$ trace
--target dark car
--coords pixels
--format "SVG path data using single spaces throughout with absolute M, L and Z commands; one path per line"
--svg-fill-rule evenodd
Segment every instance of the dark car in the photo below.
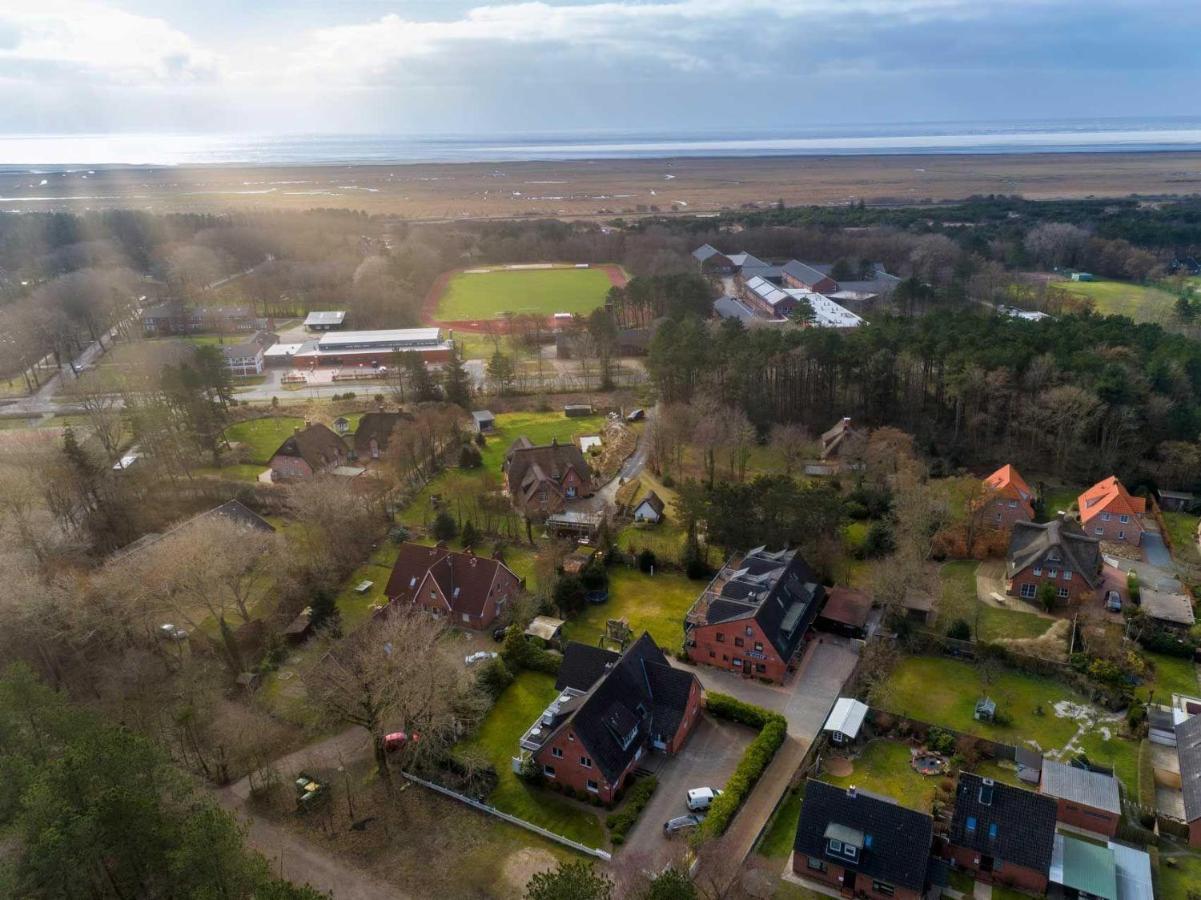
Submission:
M 505 639 L 507 631 L 507 626 L 498 626 L 492 630 L 492 637 L 494 641 L 501 642 Z
M 670 819 L 663 825 L 665 835 L 670 836 L 686 830 L 694 829 L 702 823 L 704 817 L 694 814 L 689 814 Z

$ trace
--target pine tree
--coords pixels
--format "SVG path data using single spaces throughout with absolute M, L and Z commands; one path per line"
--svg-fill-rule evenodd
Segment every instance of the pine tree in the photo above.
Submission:
M 452 349 L 451 354 L 443 373 L 443 390 L 447 401 L 465 409 L 469 406 L 471 390 L 470 379 L 457 349 Z

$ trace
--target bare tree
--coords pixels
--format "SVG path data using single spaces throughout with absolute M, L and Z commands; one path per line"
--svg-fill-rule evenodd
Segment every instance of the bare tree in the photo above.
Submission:
M 385 736 L 393 731 L 404 731 L 409 738 L 396 755 L 401 769 L 420 768 L 437 760 L 483 714 L 485 702 L 446 639 L 449 633 L 444 623 L 412 607 L 393 608 L 385 618 L 340 641 L 327 640 L 327 650 L 303 675 L 310 698 L 334 721 L 362 727 L 371 737 L 378 774 L 391 790 L 391 774 Z
M 778 453 L 784 465 L 786 475 L 792 476 L 795 470 L 807 454 L 811 440 L 810 434 L 801 424 L 775 424 L 771 430 L 769 441 L 771 448 Z

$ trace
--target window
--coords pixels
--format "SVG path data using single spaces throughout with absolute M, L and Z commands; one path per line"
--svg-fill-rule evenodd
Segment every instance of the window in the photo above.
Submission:
M 1009 500 L 1008 503 L 1009 508 L 1016 508 L 1017 506 L 1017 500 Z
M 709 650 L 708 653 L 710 658 L 715 658 L 716 654 L 714 650 Z
M 719 631 L 716 635 L 716 641 L 720 643 L 725 642 L 725 634 Z
M 576 490 L 574 486 L 568 486 L 566 490 L 566 496 L 569 498 L 574 498 L 576 495 Z
M 563 758 L 563 750 L 558 747 L 553 747 L 551 752 L 553 757 L 558 758 Z
M 1034 567 L 1032 571 L 1035 576 L 1042 576 L 1042 569 L 1041 565 Z
M 729 658 L 727 654 L 722 654 L 722 661 L 724 662 L 728 662 Z
M 1056 594 L 1059 599 L 1067 599 L 1070 593 L 1068 589 L 1064 587 L 1057 588 Z
M 586 783 L 587 790 L 594 793 L 599 793 L 599 786 L 597 782 L 593 780 L 588 780 Z
M 831 852 L 838 853 L 842 853 L 842 841 L 830 839 L 829 844 L 829 848 Z
M 544 765 L 544 769 L 543 771 L 545 776 L 551 778 L 555 778 L 555 770 L 554 766 L 550 765 Z
M 435 589 L 431 587 L 429 594 L 431 600 L 432 599 L 436 599 L 437 595 Z
M 991 840 L 995 840 L 998 832 L 996 823 L 990 823 L 989 828 L 988 835 Z
M 742 665 L 742 659 L 740 658 L 735 658 L 733 661 L 733 665 L 736 667 L 741 667 Z
M 588 768 L 592 768 L 592 761 L 590 757 L 581 755 L 580 759 L 580 763 L 582 767 Z
M 463 622 L 470 622 L 471 618 L 469 614 L 464 613 L 461 617 Z
M 1119 530 L 1118 535 L 1117 534 L 1118 540 L 1125 540 L 1126 534 L 1124 530 Z
M 1037 589 L 1036 585 L 1029 583 L 1023 583 L 1020 588 L 1020 596 L 1024 599 L 1034 599 L 1037 593 Z
M 1094 530 L 1094 534 L 1097 536 L 1104 536 L 1105 532 L 1103 527 L 1096 527 Z
M 753 634 L 753 628 L 749 626 L 745 628 L 745 632 L 746 636 L 752 636 Z
M 1070 581 L 1073 575 L 1072 570 L 1068 569 L 1064 569 L 1062 573 L 1062 579 L 1065 581 Z
M 876 893 L 887 896 L 892 896 L 895 891 L 894 885 L 879 881 L 873 881 L 873 891 Z
M 1055 568 L 1048 568 L 1047 573 L 1048 578 L 1056 578 L 1058 574 L 1058 570 Z
M 810 856 L 807 861 L 807 867 L 812 870 L 824 873 L 827 871 L 827 864 L 822 860 L 811 857 Z
M 761 663 L 756 665 L 756 671 L 761 673 L 765 673 L 767 668 L 765 664 Z
M 1102 521 L 1110 521 L 1111 517 L 1111 514 L 1107 512 L 1103 512 L 1101 516 Z
M 754 650 L 757 652 L 763 652 L 764 646 L 762 642 L 754 642 Z
M 735 637 L 734 642 L 735 647 L 744 647 L 744 641 L 742 637 Z
M 849 844 L 844 844 L 843 852 L 846 857 L 851 860 L 857 860 L 858 848 L 855 847 Z
M 1130 519 L 1129 515 L 1119 515 L 1119 521 L 1121 524 L 1125 524 L 1129 523 Z
M 977 819 L 973 816 L 968 816 L 966 823 L 966 831 L 969 833 L 975 833 L 977 825 Z

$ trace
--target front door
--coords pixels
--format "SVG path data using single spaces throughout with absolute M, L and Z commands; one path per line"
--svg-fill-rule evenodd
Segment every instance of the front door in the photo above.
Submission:
M 992 873 L 994 866 L 994 859 L 992 856 L 982 855 L 980 860 L 979 871 L 986 873 Z

